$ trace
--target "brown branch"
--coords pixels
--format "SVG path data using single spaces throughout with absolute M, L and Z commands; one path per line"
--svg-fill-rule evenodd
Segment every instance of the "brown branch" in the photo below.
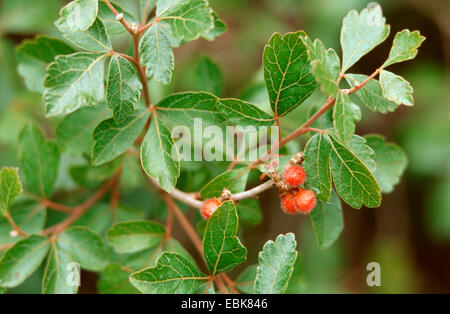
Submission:
M 135 35 L 135 31 L 133 29 L 124 18 L 123 13 L 119 13 L 113 6 L 110 2 L 109 0 L 103 0 L 113 13 L 118 21 L 123 25 L 130 34 Z
M 74 208 L 72 207 L 57 203 L 47 199 L 45 199 L 41 201 L 41 203 L 42 205 L 50 209 L 62 212 L 68 213 L 72 213 L 74 210 Z
M 235 282 L 228 277 L 229 276 L 224 273 L 220 275 L 222 276 L 222 277 L 230 289 L 230 291 L 234 294 L 239 294 L 239 292 L 235 287 Z
M 15 231 L 17 232 L 17 235 L 20 235 L 24 237 L 28 237 L 28 234 L 24 231 L 18 226 L 17 226 L 12 217 L 10 213 L 8 212 L 6 212 L 5 215 L 9 223 L 14 230 Z

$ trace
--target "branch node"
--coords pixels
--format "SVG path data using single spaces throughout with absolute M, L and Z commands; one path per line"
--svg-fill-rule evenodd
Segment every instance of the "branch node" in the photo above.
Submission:
M 118 21 L 122 21 L 124 18 L 124 14 L 122 13 L 120 13 L 116 15 L 116 20 Z

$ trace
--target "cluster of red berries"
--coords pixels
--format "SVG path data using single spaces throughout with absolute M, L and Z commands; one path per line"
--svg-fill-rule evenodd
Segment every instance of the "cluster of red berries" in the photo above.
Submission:
M 315 194 L 312 190 L 303 189 L 299 186 L 305 182 L 306 178 L 306 174 L 304 170 L 301 166 L 296 165 L 288 168 L 285 172 L 283 176 L 284 181 L 290 189 L 286 192 L 283 192 L 281 196 L 281 206 L 284 212 L 288 214 L 299 214 L 297 213 L 305 214 L 310 213 L 315 207 L 317 202 Z

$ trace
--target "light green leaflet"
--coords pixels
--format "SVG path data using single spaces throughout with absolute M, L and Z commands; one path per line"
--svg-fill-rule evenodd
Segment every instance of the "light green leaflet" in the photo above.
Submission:
M 158 258 L 156 267 L 146 269 L 133 273 L 130 277 L 130 282 L 141 292 L 147 294 L 184 294 L 195 293 L 203 283 L 205 283 L 209 278 L 199 271 L 197 267 L 190 262 L 187 258 L 177 253 L 173 253 L 165 252 Z
M 371 208 L 380 206 L 381 200 L 381 190 L 375 178 L 366 165 L 356 155 L 337 139 L 336 135 L 329 132 L 324 135 L 331 150 L 331 169 L 334 185 L 338 194 L 346 203 L 355 208 L 359 208 L 363 205 Z
M 93 24 L 98 12 L 98 0 L 74 0 L 61 9 L 60 13 L 60 17 L 55 23 L 59 30 L 64 33 L 80 31 L 85 31 Z
M 217 37 L 221 35 L 226 32 L 227 28 L 227 27 L 224 21 L 220 20 L 218 16 L 215 12 L 213 12 L 214 26 L 213 28 L 205 33 L 202 34 L 202 37 L 210 41 L 212 41 Z
M 27 125 L 22 131 L 19 137 L 20 153 L 20 166 L 23 176 L 24 189 L 28 192 L 46 198 L 51 196 L 57 178 L 60 156 L 57 145 L 53 142 L 47 142 L 39 129 L 33 125 Z
M 249 266 L 238 276 L 239 277 L 235 280 L 237 289 L 238 289 L 244 293 L 249 294 L 253 294 L 254 292 L 254 283 L 256 276 L 257 266 L 256 264 L 254 265 Z
M 43 93 L 44 91 L 44 80 L 48 64 L 54 60 L 56 56 L 70 54 L 75 52 L 75 50 L 62 41 L 48 37 L 38 36 L 32 41 L 25 41 L 18 49 L 18 72 L 23 78 L 28 89 L 36 92 Z
M 108 52 L 112 50 L 112 46 L 108 35 L 105 27 L 101 20 L 97 18 L 89 29 L 85 31 L 79 31 L 67 33 L 66 32 L 63 36 L 77 46 L 82 49 L 93 52 Z
M 379 81 L 375 79 L 371 79 L 361 88 L 357 91 L 355 93 L 360 99 L 369 109 L 373 111 L 378 112 L 385 114 L 389 112 L 394 112 L 398 105 L 394 102 L 389 100 L 384 97 L 381 85 Z M 348 83 L 353 88 L 357 82 L 360 83 L 365 81 L 369 76 L 358 74 L 346 74 L 345 77 Z
M 158 0 L 157 4 L 156 17 L 161 21 L 167 22 L 170 26 L 174 38 L 185 41 L 189 41 L 197 39 L 200 36 L 209 32 L 214 26 L 213 12 L 206 0 Z
M 0 214 L 8 212 L 11 204 L 14 200 L 22 194 L 22 184 L 20 180 L 19 173 L 19 169 L 12 167 L 3 167 L 0 171 Z
M 203 254 L 210 273 L 213 276 L 219 273 L 227 271 L 246 260 L 247 252 L 246 248 L 241 243 L 237 235 L 239 223 L 239 220 L 235 206 L 232 201 L 227 201 L 222 203 L 219 207 L 211 216 L 208 220 L 203 239 Z
M 285 292 L 292 274 L 297 256 L 295 235 L 292 232 L 285 235 L 280 234 L 276 239 L 275 242 L 271 240 L 267 241 L 258 256 L 258 264 L 254 286 L 254 292 L 258 294 L 280 294 Z
M 112 11 L 104 1 L 100 1 L 98 5 L 99 5 L 98 12 L 98 16 L 103 22 L 108 34 L 113 35 L 119 35 L 127 32 L 126 28 L 116 19 L 116 17 Z M 129 12 L 117 4 L 110 1 L 112 6 L 119 12 L 124 14 L 124 19 L 130 24 L 134 23 L 138 23 L 135 17 Z
M 228 189 L 232 193 L 238 193 L 244 191 L 246 185 L 249 172 L 241 168 L 229 170 L 219 175 L 206 184 L 201 190 L 200 193 L 203 199 L 208 199 L 214 197 L 218 197 L 221 195 L 224 188 Z
M 344 227 L 344 223 L 341 202 L 337 195 L 333 192 L 328 202 L 323 202 L 319 200 L 317 204 L 315 209 L 311 213 L 311 218 L 314 229 L 318 243 L 320 248 L 326 248 L 332 245 L 337 239 L 342 231 Z
M 136 294 L 140 292 L 130 283 L 129 279 L 130 273 L 129 268 L 116 263 L 110 263 L 100 275 L 100 279 L 97 283 L 97 287 L 100 294 Z
M 84 226 L 74 226 L 67 229 L 58 236 L 57 241 L 57 245 L 66 252 L 70 258 L 79 263 L 82 268 L 93 271 L 101 271 L 108 265 L 109 261 L 108 255 L 102 238 L 96 233 L 89 228 Z
M 167 85 L 171 80 L 172 74 L 174 67 L 174 56 L 172 48 L 175 44 L 169 26 L 165 23 L 155 23 L 146 31 L 139 44 L 139 48 L 141 55 L 141 62 L 146 68 L 146 73 L 148 77 Z
M 160 243 L 165 234 L 165 230 L 164 226 L 158 223 L 150 221 L 129 221 L 115 224 L 112 228 L 108 230 L 107 237 L 108 241 L 118 253 L 132 253 L 153 247 Z
M 48 238 L 42 236 L 32 235 L 31 236 L 18 242 L 6 252 L 0 261 L 0 286 L 9 288 L 10 287 L 16 287 L 27 279 L 41 264 L 47 254 L 50 245 Z
M 109 106 L 113 111 L 114 118 L 117 123 L 121 123 L 130 115 L 134 113 L 135 109 L 135 105 L 139 100 L 142 85 L 136 72 L 135 68 L 131 62 L 121 56 L 113 55 L 110 62 L 109 67 L 106 91 L 106 96 Z
M 46 88 L 44 94 L 44 100 L 46 107 L 46 113 L 48 117 L 55 116 L 61 114 L 67 114 L 72 112 L 84 105 L 91 105 L 96 103 L 103 99 L 104 95 L 104 85 L 103 81 L 104 73 L 104 62 L 107 55 L 94 53 L 77 53 L 69 55 L 57 57 L 55 61 L 48 68 L 44 84 Z
M 269 41 L 264 50 L 263 57 L 264 77 L 270 100 L 273 112 L 279 116 L 286 114 L 295 108 L 311 95 L 316 86 L 314 78 L 310 73 L 310 64 L 305 46 L 299 36 L 304 33 L 300 31 L 295 33 L 288 33 L 282 37 L 278 32 L 274 34 Z
M 397 33 L 394 39 L 393 45 L 389 54 L 388 58 L 382 67 L 386 67 L 395 63 L 401 62 L 413 59 L 417 56 L 418 50 L 417 50 L 425 39 L 425 37 L 420 35 L 419 31 L 410 32 L 410 31 L 406 29 Z
M 143 112 L 138 112 L 127 117 L 122 123 L 118 124 L 115 122 L 113 118 L 101 122 L 94 130 L 93 137 L 95 143 L 93 148 L 92 159 L 94 165 L 100 165 L 110 161 L 121 155 L 130 147 L 141 132 L 149 116 L 149 111 L 141 111 Z
M 319 133 L 314 135 L 305 146 L 303 166 L 307 175 L 306 182 L 306 186 L 314 191 L 318 199 L 324 202 L 328 202 L 331 194 L 332 182 L 331 183 L 330 157 L 330 146 L 326 141 L 323 134 Z
M 376 169 L 374 174 L 381 187 L 383 193 L 388 193 L 392 192 L 394 187 L 399 181 L 408 163 L 407 157 L 403 150 L 395 144 L 387 142 L 385 140 L 382 136 L 374 135 L 370 135 L 365 137 L 369 146 L 375 151 L 375 157 Z
M 361 11 L 359 15 L 355 10 L 350 11 L 344 19 L 341 31 L 340 39 L 343 52 L 342 72 L 344 72 L 354 64 L 363 56 L 385 40 L 388 36 L 390 31 L 390 26 L 385 24 L 385 18 L 383 17 L 381 7 L 378 5 L 369 4 L 369 6 Z
M 355 122 L 359 122 L 361 119 L 361 111 L 359 107 L 353 103 L 348 95 L 343 92 L 339 92 L 336 98 L 336 102 L 334 106 L 333 116 L 333 120 L 334 126 L 341 140 L 344 144 L 348 143 L 355 131 Z
M 246 127 L 255 127 L 253 132 L 256 132 L 256 128 L 259 127 L 264 126 L 268 127 L 272 125 L 274 121 L 271 115 L 269 115 L 254 105 L 244 101 L 237 99 L 220 99 L 217 104 L 217 108 L 219 111 L 228 122 L 229 124 L 237 126 Z
M 180 173 L 180 166 L 178 152 L 170 130 L 167 127 L 159 118 L 157 115 L 153 115 L 150 127 L 141 145 L 141 149 L 140 153 L 142 166 L 148 176 L 155 178 L 160 186 L 169 193 L 173 191 Z
M 395 102 L 398 106 L 402 104 L 409 106 L 414 106 L 413 92 L 413 88 L 408 81 L 407 81 L 402 77 L 386 70 L 382 70 L 380 74 L 380 81 L 384 96 L 388 99 Z

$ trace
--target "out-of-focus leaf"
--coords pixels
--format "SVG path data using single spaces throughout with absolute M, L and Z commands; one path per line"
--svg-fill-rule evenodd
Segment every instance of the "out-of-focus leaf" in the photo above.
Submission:
M 22 188 L 22 184 L 19 175 L 19 169 L 12 167 L 3 167 L 0 171 L 0 213 L 4 214 L 8 212 L 11 205 L 14 200 L 21 195 L 23 191 Z
M 256 276 L 257 270 L 257 266 L 259 266 L 255 264 L 255 265 L 248 266 L 238 277 L 235 281 L 236 285 L 236 288 L 242 292 L 248 294 L 254 294 L 254 284 Z
M 215 12 L 213 12 L 214 23 L 214 27 L 210 30 L 205 33 L 202 34 L 202 37 L 210 41 L 212 41 L 217 37 L 221 35 L 227 31 L 227 27 L 225 23 L 225 22 L 220 19 L 219 18 Z
M 131 270 L 124 266 L 122 266 L 116 263 L 110 263 L 104 270 L 100 275 L 100 278 L 97 284 L 98 289 L 101 294 L 136 294 L 140 292 L 130 283 L 129 278 Z
M 260 206 L 258 201 L 254 199 L 247 199 L 238 202 L 237 206 L 236 206 L 240 222 L 250 225 L 254 226 L 259 224 L 262 220 L 262 214 Z
M 220 69 L 212 60 L 207 57 L 201 57 L 198 62 L 196 69 L 196 90 L 209 92 L 215 95 L 221 97 L 223 90 L 223 78 Z
M 200 193 L 203 199 L 208 199 L 214 197 L 219 197 L 222 193 L 223 189 L 225 188 L 231 191 L 231 193 L 238 193 L 244 191 L 246 184 L 248 176 L 248 171 L 244 171 L 238 168 L 238 169 L 229 170 L 221 174 L 213 179 L 209 182 L 201 189 Z

